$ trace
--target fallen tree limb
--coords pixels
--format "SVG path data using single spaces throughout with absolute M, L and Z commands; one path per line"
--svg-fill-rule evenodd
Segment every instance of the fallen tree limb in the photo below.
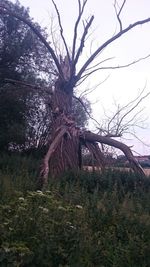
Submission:
M 84 140 L 86 143 L 86 141 L 91 142 L 99 142 L 99 143 L 108 145 L 119 149 L 124 153 L 128 160 L 133 170 L 141 175 L 143 175 L 145 176 L 143 169 L 138 162 L 134 157 L 134 156 L 131 150 L 128 146 L 123 143 L 113 139 L 109 137 L 103 136 L 96 134 L 93 133 L 88 131 L 85 131 L 80 133 L 80 138 Z
M 43 182 L 44 180 L 43 184 L 47 184 L 47 182 L 49 171 L 49 162 L 50 158 L 55 151 L 58 146 L 60 143 L 62 139 L 62 138 L 66 132 L 66 128 L 64 126 L 58 133 L 53 141 L 50 145 L 48 150 L 44 158 L 42 168 L 40 174 L 42 177 Z
M 105 164 L 104 155 L 101 151 L 99 147 L 97 142 L 91 142 L 93 143 L 89 142 L 85 142 L 85 145 L 94 157 L 97 163 L 97 164 L 99 168 L 100 166 L 101 170 L 105 170 L 104 169 Z

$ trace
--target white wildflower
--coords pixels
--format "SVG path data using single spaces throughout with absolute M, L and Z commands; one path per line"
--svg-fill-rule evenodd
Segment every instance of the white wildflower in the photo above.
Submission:
M 66 224 L 71 225 L 71 222 L 67 221 Z
M 43 194 L 44 193 L 40 190 L 35 191 L 39 194 Z
M 20 211 L 26 211 L 26 208 L 21 206 L 19 208 Z
M 63 207 L 61 206 L 58 206 L 59 211 L 60 210 L 65 210 L 63 211 L 67 210 Z
M 21 201 L 24 201 L 24 198 L 23 197 L 19 197 L 20 202 Z
M 80 205 L 76 205 L 76 208 L 78 209 L 82 209 L 84 208 Z
M 9 252 L 10 252 L 10 248 L 6 247 L 4 247 L 4 249 L 6 253 Z
M 39 210 L 40 209 L 43 211 L 41 212 L 48 213 L 49 211 L 50 210 L 41 206 L 39 206 Z
M 71 225 L 70 224 L 70 228 L 74 229 L 75 231 L 76 227 L 72 225 Z
M 49 211 L 49 209 L 45 208 L 43 208 L 43 212 L 46 213 L 50 212 Z
M 10 224 L 7 222 L 2 223 L 5 225 L 6 225 Z
M 72 225 L 72 223 L 68 221 L 66 223 L 70 228 L 75 229 L 76 229 L 76 227 Z

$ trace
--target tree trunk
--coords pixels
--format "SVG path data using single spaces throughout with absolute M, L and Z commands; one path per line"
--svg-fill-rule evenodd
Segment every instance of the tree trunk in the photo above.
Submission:
M 72 116 L 72 89 L 67 91 L 64 87 L 62 91 L 62 83 L 60 88 L 59 82 L 56 82 L 55 90 L 51 100 L 52 116 L 52 129 L 49 147 L 48 151 L 43 161 L 41 172 L 41 181 L 42 185 L 46 185 L 48 181 L 48 173 L 52 177 L 58 177 L 66 171 L 71 169 L 73 170 L 77 170 L 80 164 L 79 161 L 80 146 L 79 143 L 79 130 L 76 126 Z
M 98 135 L 88 131 L 82 131 L 77 127 L 75 122 L 72 116 L 72 93 L 70 93 L 70 90 L 61 90 L 57 86 L 51 100 L 52 116 L 52 129 L 50 141 L 48 150 L 44 158 L 41 170 L 41 174 L 39 182 L 39 187 L 43 189 L 47 185 L 48 181 L 48 175 L 54 178 L 62 176 L 63 173 L 69 170 L 78 170 L 81 166 L 81 146 L 83 145 L 87 147 L 96 160 L 98 168 L 99 166 L 103 171 L 105 163 L 104 156 L 99 147 L 97 143 L 105 144 L 120 149 L 126 156 L 130 164 L 132 169 L 138 173 L 144 175 L 143 170 L 134 157 L 129 147 L 122 143 L 109 137 L 103 136 Z
M 51 102 L 50 104 L 52 112 L 52 117 L 51 136 L 49 144 L 49 148 L 44 158 L 43 163 L 41 167 L 41 174 L 39 182 L 39 186 L 43 189 L 47 185 L 48 181 L 48 175 L 54 178 L 62 176 L 63 173 L 69 170 L 78 170 L 81 166 L 81 146 L 84 145 L 89 149 L 96 161 L 98 167 L 100 167 L 103 171 L 105 163 L 104 156 L 99 147 L 97 143 L 106 144 L 118 148 L 125 154 L 130 163 L 132 168 L 137 172 L 143 175 L 144 173 L 141 167 L 135 159 L 129 147 L 122 143 L 108 137 L 94 134 L 88 131 L 82 131 L 77 127 L 74 119 L 72 115 L 72 106 L 73 86 L 69 79 L 70 75 L 70 71 L 69 64 L 66 57 L 65 59 L 61 61 L 61 66 L 63 73 L 63 78 L 59 77 L 55 84 L 55 89 L 53 94 L 51 98 Z

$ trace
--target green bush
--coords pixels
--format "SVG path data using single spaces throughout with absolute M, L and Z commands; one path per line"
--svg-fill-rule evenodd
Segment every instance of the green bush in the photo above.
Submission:
M 75 262 L 78 262 L 78 258 L 80 253 L 80 248 L 81 242 L 83 242 L 85 238 L 85 231 L 88 231 L 87 224 L 82 225 L 85 221 L 85 210 L 80 206 L 74 206 L 63 203 L 63 200 L 57 198 L 50 192 L 43 193 L 40 191 L 35 192 L 29 192 L 25 198 L 23 197 L 16 198 L 15 201 L 11 201 L 8 205 L 0 205 L 0 216 L 1 220 L 0 225 L 0 235 L 1 251 L 0 260 L 1 264 L 8 258 L 9 263 L 11 256 L 12 263 L 17 262 L 18 266 L 23 266 L 27 263 L 24 260 L 26 254 L 29 262 L 27 266 L 65 266 L 69 262 L 73 267 Z
M 134 173 L 112 172 L 108 171 L 102 175 L 96 173 L 92 174 L 84 172 L 76 173 L 66 173 L 61 179 L 49 180 L 48 190 L 44 192 L 36 191 L 34 184 L 37 177 L 36 167 L 40 163 L 31 158 L 28 158 L 16 156 L 16 160 L 11 156 L 4 157 L 0 159 L 1 172 L 1 177 L 0 226 L 0 266 L 31 267 L 105 267 L 146 267 L 150 266 L 150 249 L 149 245 L 150 235 L 150 178 L 138 177 Z M 31 187 L 32 191 L 27 190 Z M 22 177 L 20 166 L 22 169 Z

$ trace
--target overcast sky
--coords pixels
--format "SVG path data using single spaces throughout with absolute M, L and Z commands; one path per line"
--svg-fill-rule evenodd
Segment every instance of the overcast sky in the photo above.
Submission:
M 100 121 L 103 116 L 104 111 L 110 114 L 114 109 L 114 101 L 123 105 L 133 99 L 146 84 L 146 90 L 150 92 L 150 56 L 149 58 L 131 67 L 117 70 L 100 71 L 96 74 L 90 77 L 85 84 L 82 84 L 81 91 L 88 87 L 93 87 L 99 83 L 106 79 L 107 80 L 103 83 L 91 94 L 88 97 L 93 104 L 93 116 Z M 138 27 L 125 35 L 111 45 L 101 54 L 99 59 L 100 61 L 113 56 L 112 60 L 107 62 L 107 66 L 123 65 L 146 56 L 150 53 L 150 22 L 149 24 Z M 116 19 L 115 12 L 113 4 L 114 0 L 88 0 L 84 18 L 94 14 L 94 22 L 91 29 L 91 35 L 87 41 L 80 65 L 89 56 L 91 52 L 113 35 L 118 29 L 118 23 Z M 51 0 L 20 0 L 22 5 L 30 7 L 30 14 L 41 26 L 46 27 L 49 32 L 51 28 L 51 20 L 52 14 L 56 18 L 56 15 Z M 123 26 L 124 28 L 135 21 L 150 17 L 150 0 L 128 0 L 121 15 Z M 68 46 L 71 46 L 72 37 L 73 35 L 73 27 L 78 10 L 77 4 L 77 0 L 56 0 L 60 13 Z M 150 122 L 149 109 L 150 97 L 141 105 L 144 107 L 143 116 L 147 118 L 147 120 L 144 124 L 147 130 L 136 129 L 136 134 L 146 143 L 150 145 Z M 127 142 L 134 145 L 133 149 L 139 153 L 144 154 L 150 154 L 150 147 L 146 147 L 137 141 L 132 140 Z M 56 20 L 52 21 L 56 26 Z M 122 3 L 122 1 L 117 2 Z M 82 26 L 80 30 L 82 31 Z

